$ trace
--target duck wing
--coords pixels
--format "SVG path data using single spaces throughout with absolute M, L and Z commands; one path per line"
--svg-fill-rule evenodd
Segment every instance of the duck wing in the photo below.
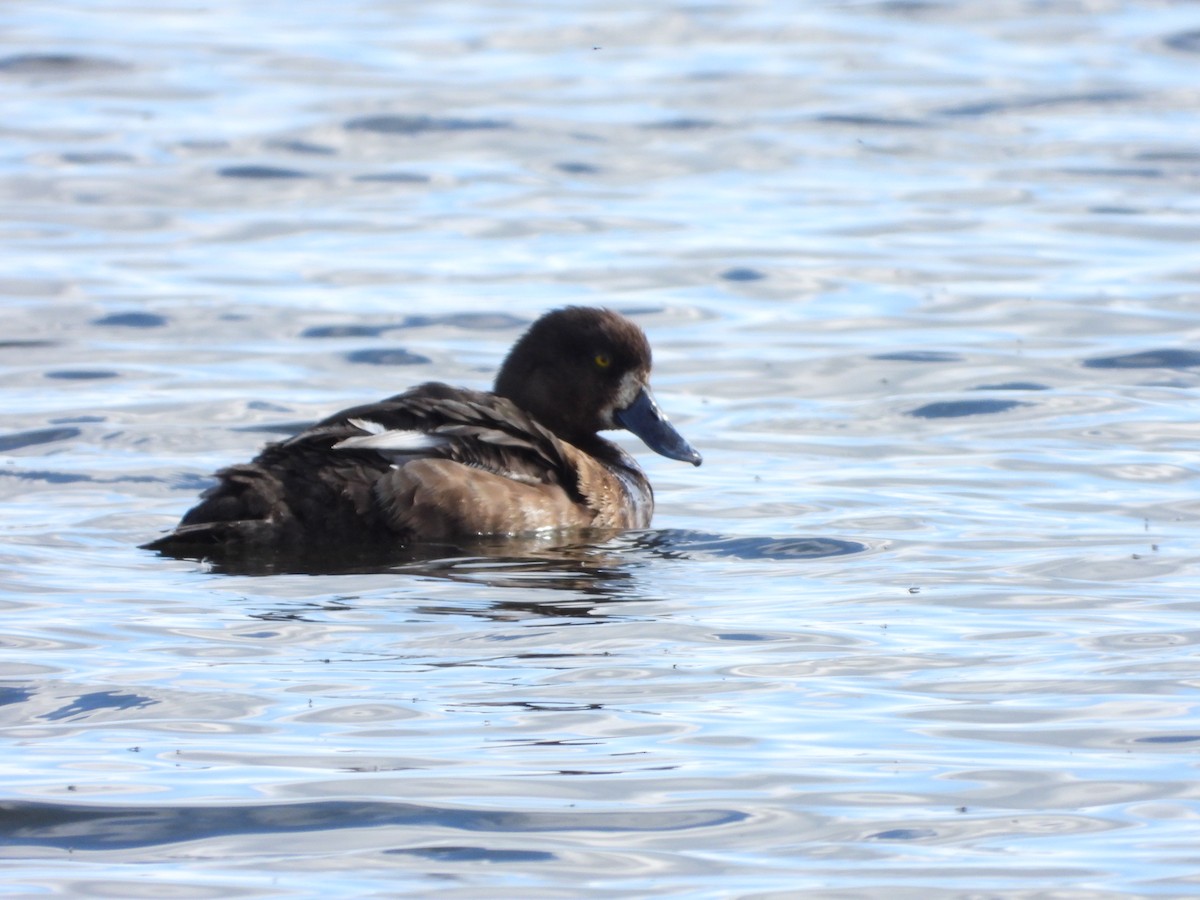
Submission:
M 445 459 L 524 484 L 559 485 L 577 500 L 581 500 L 577 470 L 582 453 L 558 437 L 506 399 L 490 393 L 454 389 L 437 383 L 421 386 L 391 399 L 343 412 L 291 440 L 297 443 L 316 441 L 329 446 L 334 453 L 350 451 L 373 454 L 398 467 L 420 458 Z

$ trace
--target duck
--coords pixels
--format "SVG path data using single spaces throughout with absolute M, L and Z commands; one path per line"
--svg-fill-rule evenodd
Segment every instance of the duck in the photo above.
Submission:
M 501 365 L 490 392 L 428 382 L 386 399 L 337 412 L 287 439 L 267 445 L 251 462 L 225 467 L 172 531 L 142 546 L 166 556 L 201 559 L 285 552 L 293 554 L 407 547 L 420 543 L 601 529 L 611 532 L 649 527 L 654 508 L 653 487 L 632 456 L 598 432 L 625 429 L 638 437 L 649 449 L 668 458 L 700 466 L 702 458 L 661 411 L 650 390 L 651 349 L 643 330 L 623 315 L 605 308 L 567 306 L 541 315 L 515 343 Z

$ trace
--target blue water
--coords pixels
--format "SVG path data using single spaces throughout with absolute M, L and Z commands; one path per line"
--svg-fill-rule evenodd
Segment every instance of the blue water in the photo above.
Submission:
M 1190 3 L 573 3 L 117 4 L 81 1 L 6 7 L 0 82 L 5 111 L 0 159 L 0 381 L 6 416 L 0 432 L 0 863 L 8 896 L 265 896 L 1192 897 L 1200 883 L 1198 688 L 1200 287 L 1196 102 L 1200 16 Z M 659 497 L 654 529 L 597 544 L 518 542 L 379 570 L 316 575 L 229 573 L 136 549 L 179 519 L 214 472 L 300 424 L 431 378 L 483 388 L 524 324 L 563 303 L 609 304 L 636 319 L 651 336 L 658 401 L 706 459 L 699 470 L 656 457 L 630 440 Z

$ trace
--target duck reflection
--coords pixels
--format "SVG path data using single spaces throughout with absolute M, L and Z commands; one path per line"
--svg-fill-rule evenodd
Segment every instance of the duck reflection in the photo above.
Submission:
M 229 574 L 256 575 L 299 573 L 318 575 L 355 574 L 383 574 L 496 589 L 497 595 L 484 606 L 454 602 L 423 602 L 420 612 L 463 614 L 497 620 L 527 615 L 595 620 L 606 616 L 605 607 L 625 601 L 653 601 L 655 579 L 645 573 L 667 562 L 716 560 L 801 562 L 864 552 L 871 548 L 860 542 L 824 537 L 777 537 L 731 536 L 692 530 L 667 529 L 628 532 L 596 531 L 586 534 L 587 539 L 564 543 L 562 534 L 537 538 L 490 538 L 468 542 L 413 545 L 384 558 L 342 557 L 263 558 L 259 555 L 240 561 L 225 559 L 211 569 Z M 306 619 L 316 607 L 290 607 L 256 615 L 265 619 Z M 340 595 L 335 607 L 354 606 L 354 598 Z M 326 610 L 334 608 L 322 602 L 316 606 Z
M 655 560 L 674 560 L 713 557 L 747 560 L 787 560 L 816 559 L 860 553 L 869 548 L 862 542 L 825 537 L 783 537 L 731 536 L 692 530 L 672 529 L 637 531 L 594 529 L 565 541 L 563 533 L 517 537 L 483 537 L 459 541 L 418 543 L 386 551 L 337 548 L 326 553 L 319 552 L 230 555 L 207 562 L 211 571 L 235 575 L 400 573 L 503 587 L 515 586 L 581 590 L 603 580 L 628 578 L 631 570 Z
M 627 561 L 622 559 L 612 540 L 619 532 L 614 529 L 579 533 L 502 537 L 484 537 L 447 541 L 413 543 L 404 547 L 363 549 L 338 547 L 322 552 L 292 553 L 284 549 L 271 553 L 228 554 L 204 561 L 210 571 L 222 574 L 260 576 L 287 574 L 327 575 L 396 573 L 506 587 L 540 581 L 543 575 L 548 587 L 579 589 L 580 584 L 560 582 L 581 575 L 585 580 L 621 573 Z
M 317 559 L 309 557 L 303 559 L 255 556 L 241 561 L 227 558 L 211 565 L 211 571 L 241 575 L 310 574 L 314 575 L 381 574 L 496 589 L 485 606 L 460 602 L 431 600 L 420 604 L 418 612 L 464 614 L 501 621 L 529 613 L 541 617 L 602 618 L 604 605 L 624 600 L 647 599 L 634 574 L 650 561 L 628 552 L 614 540 L 617 531 L 587 533 L 585 542 L 577 533 L 571 543 L 564 543 L 562 534 L 540 538 L 484 538 L 467 542 L 410 545 L 387 557 Z M 310 612 L 293 606 L 257 616 L 272 619 L 306 619 Z M 354 605 L 353 598 L 342 596 L 336 601 L 339 608 Z

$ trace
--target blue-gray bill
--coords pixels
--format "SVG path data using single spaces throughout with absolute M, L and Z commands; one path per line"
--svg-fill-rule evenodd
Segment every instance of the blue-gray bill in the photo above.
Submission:
M 668 458 L 692 463 L 697 466 L 701 465 L 702 457 L 676 430 L 659 408 L 647 389 L 642 389 L 633 402 L 626 408 L 615 411 L 613 416 L 617 424 L 639 437 L 650 449 Z

